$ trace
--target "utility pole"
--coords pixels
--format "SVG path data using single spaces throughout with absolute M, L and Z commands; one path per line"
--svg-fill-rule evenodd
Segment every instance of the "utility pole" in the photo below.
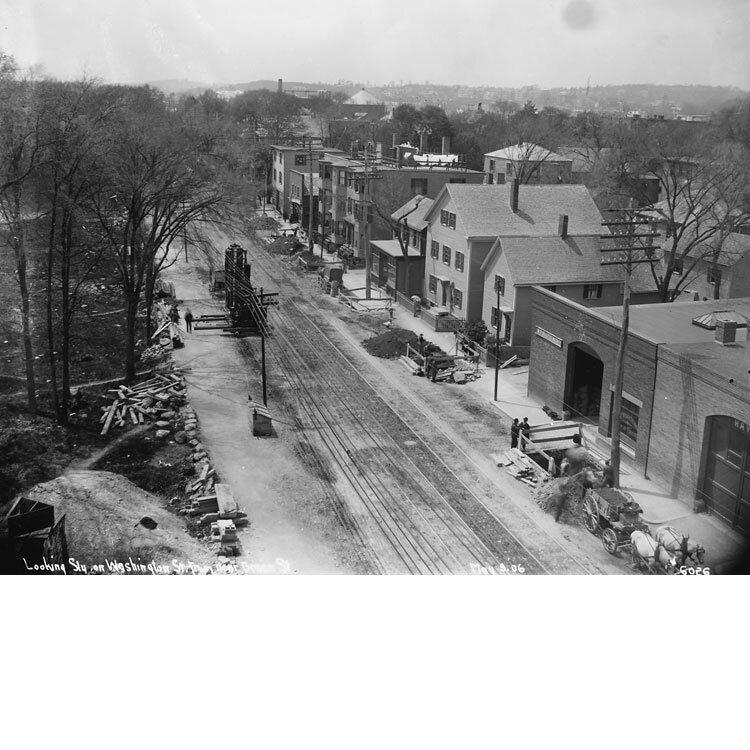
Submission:
M 495 279 L 495 284 L 497 297 L 496 318 L 495 324 L 496 330 L 495 372 L 494 389 L 494 401 L 498 400 L 499 363 L 500 351 L 500 286 Z
M 652 264 L 658 260 L 654 255 L 654 251 L 660 248 L 652 243 L 659 233 L 652 231 L 638 233 L 638 227 L 644 225 L 650 226 L 652 222 L 646 219 L 637 219 L 635 211 L 625 208 L 625 220 L 619 221 L 604 222 L 604 226 L 622 228 L 615 232 L 600 237 L 604 240 L 614 241 L 615 247 L 602 247 L 600 252 L 607 253 L 618 252 L 619 256 L 613 260 L 602 261 L 600 265 L 623 265 L 625 272 L 623 287 L 623 303 L 622 320 L 618 348 L 615 363 L 615 381 L 613 385 L 611 431 L 611 448 L 610 461 L 613 477 L 613 487 L 620 488 L 622 394 L 624 383 L 624 368 L 629 329 L 629 317 L 631 286 L 631 278 L 635 266 L 644 263 Z
M 326 190 L 321 186 L 322 209 L 321 214 L 320 224 L 321 228 L 321 250 L 320 255 L 321 259 L 323 258 L 324 248 L 325 229 L 326 213 Z
M 369 163 L 368 158 L 369 152 L 367 138 L 365 144 L 364 180 L 365 194 L 363 209 L 365 255 L 365 270 L 366 274 L 365 285 L 365 294 L 367 300 L 371 299 L 371 258 L 369 242 L 369 200 L 370 196 L 369 185 L 369 175 L 368 171 Z
M 312 148 L 312 140 L 310 137 L 308 144 L 309 176 L 309 244 L 309 251 L 312 256 L 314 250 L 313 227 L 313 195 L 314 191 L 313 186 L 313 171 Z

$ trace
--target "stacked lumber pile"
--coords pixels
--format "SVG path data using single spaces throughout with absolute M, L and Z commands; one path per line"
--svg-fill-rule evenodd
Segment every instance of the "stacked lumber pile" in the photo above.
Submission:
M 536 487 L 539 483 L 548 479 L 547 473 L 535 462 L 531 459 L 518 448 L 512 448 L 502 453 L 491 454 L 492 458 L 498 466 L 504 466 L 509 474 L 518 480 L 532 487 Z
M 164 425 L 160 424 L 165 416 L 168 418 L 174 414 L 174 407 L 185 401 L 185 385 L 181 376 L 174 373 L 158 374 L 148 380 L 133 386 L 120 385 L 118 389 L 108 391 L 115 394 L 113 403 L 103 407 L 100 421 L 103 425 L 100 435 L 106 435 L 113 426 L 122 428 L 129 424 L 138 425 L 148 421 L 157 420 L 157 426 L 162 429 L 156 431 L 159 438 L 164 436 Z

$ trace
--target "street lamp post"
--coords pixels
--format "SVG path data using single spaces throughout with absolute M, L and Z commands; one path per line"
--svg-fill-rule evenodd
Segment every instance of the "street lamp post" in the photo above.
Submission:
M 496 307 L 496 318 L 495 322 L 496 332 L 495 369 L 494 390 L 494 401 L 498 400 L 499 365 L 500 347 L 500 288 L 496 279 L 495 283 L 497 296 Z

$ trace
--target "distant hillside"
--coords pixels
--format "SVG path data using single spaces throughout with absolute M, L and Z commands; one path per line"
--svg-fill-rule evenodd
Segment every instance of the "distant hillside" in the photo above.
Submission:
M 172 79 L 173 80 L 150 81 L 146 84 L 167 94 L 198 91 L 203 91 L 209 88 L 213 88 L 214 84 L 193 81 Z

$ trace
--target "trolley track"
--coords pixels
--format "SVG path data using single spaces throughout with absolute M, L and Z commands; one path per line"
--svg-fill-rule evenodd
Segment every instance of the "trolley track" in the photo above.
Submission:
M 361 375 L 332 339 L 326 322 L 316 321 L 299 302 L 286 295 L 275 317 L 273 335 L 284 342 L 284 347 L 271 347 L 298 402 L 300 428 L 319 436 L 355 496 L 353 507 L 330 498 L 338 517 L 368 546 L 378 560 L 372 567 L 389 572 L 400 569 L 412 573 L 468 572 L 472 561 L 484 566 L 506 563 L 521 564 L 530 572 L 590 572 L 592 565 L 581 562 L 550 537 L 545 544 L 530 545 L 516 536 L 439 455 L 445 449 L 476 469 L 476 462 L 450 437 L 437 430 L 427 442 L 409 422 L 425 425 L 424 411 L 409 395 L 397 393 L 394 406 L 386 402 L 367 378 Z M 255 271 L 280 287 L 307 294 L 279 260 L 251 245 Z M 530 528 L 534 521 L 519 512 L 513 520 L 516 530 Z M 548 559 L 551 553 L 553 565 L 545 564 L 538 558 Z

